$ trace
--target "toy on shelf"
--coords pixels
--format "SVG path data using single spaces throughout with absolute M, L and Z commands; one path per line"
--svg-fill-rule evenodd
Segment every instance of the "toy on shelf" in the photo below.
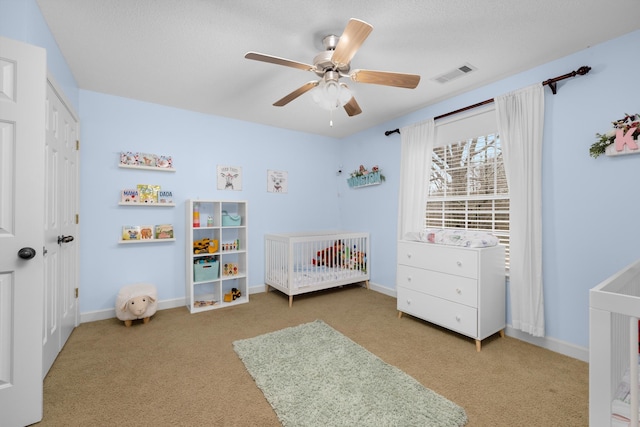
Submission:
M 224 251 L 234 251 L 239 250 L 240 246 L 239 239 L 234 240 L 236 241 L 224 243 L 223 242 L 221 250 Z
M 232 288 L 230 292 L 226 293 L 224 296 L 224 301 L 227 302 L 231 302 L 241 297 L 241 291 L 236 288 Z
M 212 306 L 216 304 L 217 302 L 213 300 L 197 300 L 199 301 L 194 301 L 194 307 L 199 307 L 197 308 L 203 307 Z
M 210 253 L 214 253 L 218 251 L 219 245 L 218 240 L 216 239 L 202 238 L 204 239 L 197 240 L 193 242 L 193 250 L 194 254 Z
M 200 220 L 199 205 L 198 203 L 194 203 L 193 210 L 193 227 L 195 228 L 199 228 L 200 226 Z
M 238 264 L 236 263 L 225 263 L 223 267 L 223 275 L 228 276 L 234 276 L 238 274 Z

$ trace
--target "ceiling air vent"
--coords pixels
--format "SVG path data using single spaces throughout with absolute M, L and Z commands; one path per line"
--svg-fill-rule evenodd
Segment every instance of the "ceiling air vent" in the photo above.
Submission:
M 440 83 L 446 83 L 450 81 L 460 77 L 478 69 L 470 64 L 467 63 L 453 70 L 432 79 Z

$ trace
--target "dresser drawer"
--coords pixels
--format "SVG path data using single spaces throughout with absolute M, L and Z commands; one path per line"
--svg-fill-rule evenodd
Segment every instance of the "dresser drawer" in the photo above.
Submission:
M 399 286 L 397 289 L 397 309 L 400 311 L 439 325 L 467 336 L 475 338 L 478 336 L 477 319 L 477 310 L 465 305 L 459 304 Z
M 398 264 L 406 265 L 440 272 L 450 274 L 472 278 L 478 278 L 478 250 L 472 249 L 426 243 L 403 241 L 398 242 L 398 255 L 397 253 Z
M 423 269 L 404 265 L 397 265 L 397 279 L 396 283 L 397 287 L 401 287 L 438 297 L 473 307 L 477 307 L 477 280 Z

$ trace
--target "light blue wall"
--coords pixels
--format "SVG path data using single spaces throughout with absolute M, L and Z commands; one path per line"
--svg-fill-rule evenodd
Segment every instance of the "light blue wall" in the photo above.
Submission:
M 63 91 L 67 100 L 76 113 L 79 111 L 78 86 L 62 54 L 45 21 L 35 0 L 0 0 L 0 35 L 9 38 L 45 48 L 47 52 L 47 65 L 51 76 Z
M 247 200 L 249 209 L 249 287 L 264 286 L 264 233 L 289 231 L 335 229 L 339 227 L 336 168 L 338 155 L 338 140 L 217 117 L 81 90 L 81 133 L 82 137 L 81 162 L 81 228 L 82 244 L 80 277 L 82 289 L 81 312 L 112 308 L 118 289 L 125 284 L 146 281 L 156 284 L 160 300 L 184 297 L 185 257 L 185 200 L 191 198 L 226 200 Z M 177 208 L 122 207 L 117 205 L 121 189 L 134 187 L 138 184 L 155 184 L 172 191 Z M 118 244 L 122 225 L 173 223 L 177 242 L 127 245 Z M 176 173 L 154 172 L 117 168 L 120 151 L 146 152 L 172 156 Z M 237 166 L 243 168 L 242 191 L 216 190 L 216 165 Z M 288 194 L 267 193 L 267 169 L 288 171 Z
M 612 121 L 628 113 L 640 112 L 636 72 L 640 67 L 640 58 L 633 54 L 640 43 L 640 30 L 437 104 L 339 141 L 320 137 L 189 112 L 86 91 L 79 91 L 33 0 L 0 0 L 0 35 L 46 47 L 50 70 L 80 114 L 82 143 L 81 156 L 81 313 L 111 308 L 120 285 L 141 279 L 157 282 L 161 299 L 182 298 L 184 278 L 184 199 L 192 197 L 248 200 L 250 209 L 250 286 L 259 286 L 263 280 L 263 235 L 270 232 L 336 228 L 371 231 L 372 282 L 391 290 L 395 289 L 396 235 L 400 137 L 396 134 L 386 138 L 384 131 L 421 121 L 588 65 L 594 68 L 588 75 L 559 82 L 559 93 L 554 96 L 547 88 L 543 161 L 543 270 L 548 338 L 588 348 L 588 289 L 640 257 L 639 232 L 635 222 L 640 208 L 635 184 L 640 156 L 589 158 L 588 148 L 595 140 L 595 133 L 608 131 Z M 117 207 L 119 189 L 137 183 L 156 183 L 174 190 L 179 206 L 168 210 Z M 176 227 L 177 242 L 154 245 L 117 245 L 122 224 L 172 222 Z M 173 155 L 177 172 L 173 174 L 132 171 L 117 168 L 117 154 L 121 149 Z M 240 192 L 216 191 L 213 176 L 217 163 L 243 167 L 245 188 Z M 348 189 L 345 179 L 358 165 L 379 165 L 387 179 L 382 185 L 360 189 Z M 266 169 L 289 171 L 289 194 L 279 195 L 266 193 Z M 340 164 L 344 171 L 341 177 L 335 174 Z
M 591 73 L 559 82 L 557 96 L 546 90 L 543 160 L 543 274 L 545 298 L 545 318 L 548 337 L 586 348 L 588 344 L 588 291 L 601 281 L 640 257 L 640 228 L 637 220 L 640 204 L 637 187 L 640 156 L 601 157 L 594 159 L 589 156 L 588 147 L 596 141 L 595 134 L 610 130 L 612 121 L 622 118 L 624 113 L 640 113 L 640 89 L 636 83 L 640 57 L 632 54 L 640 43 L 640 30 L 632 33 L 448 100 L 344 139 L 344 158 L 357 162 L 378 163 L 385 172 L 387 183 L 372 191 L 368 188 L 350 191 L 354 196 L 341 198 L 342 224 L 346 229 L 358 225 L 373 232 L 375 264 L 372 270 L 379 283 L 393 286 L 396 256 L 395 232 L 397 211 L 400 136 L 396 134 L 386 137 L 384 132 L 446 113 L 575 70 L 584 65 L 592 66 Z M 510 303 L 507 316 L 510 322 Z M 362 215 L 350 214 L 358 210 Z

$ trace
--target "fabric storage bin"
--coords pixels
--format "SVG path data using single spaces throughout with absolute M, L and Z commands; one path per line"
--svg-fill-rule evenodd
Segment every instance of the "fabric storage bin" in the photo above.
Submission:
M 194 281 L 196 282 L 209 281 L 218 279 L 219 275 L 219 262 L 216 260 L 212 261 L 208 261 L 203 263 L 194 264 Z
M 227 212 L 226 211 L 222 211 L 222 226 L 239 226 L 241 223 L 241 216 L 239 215 L 231 215 Z

